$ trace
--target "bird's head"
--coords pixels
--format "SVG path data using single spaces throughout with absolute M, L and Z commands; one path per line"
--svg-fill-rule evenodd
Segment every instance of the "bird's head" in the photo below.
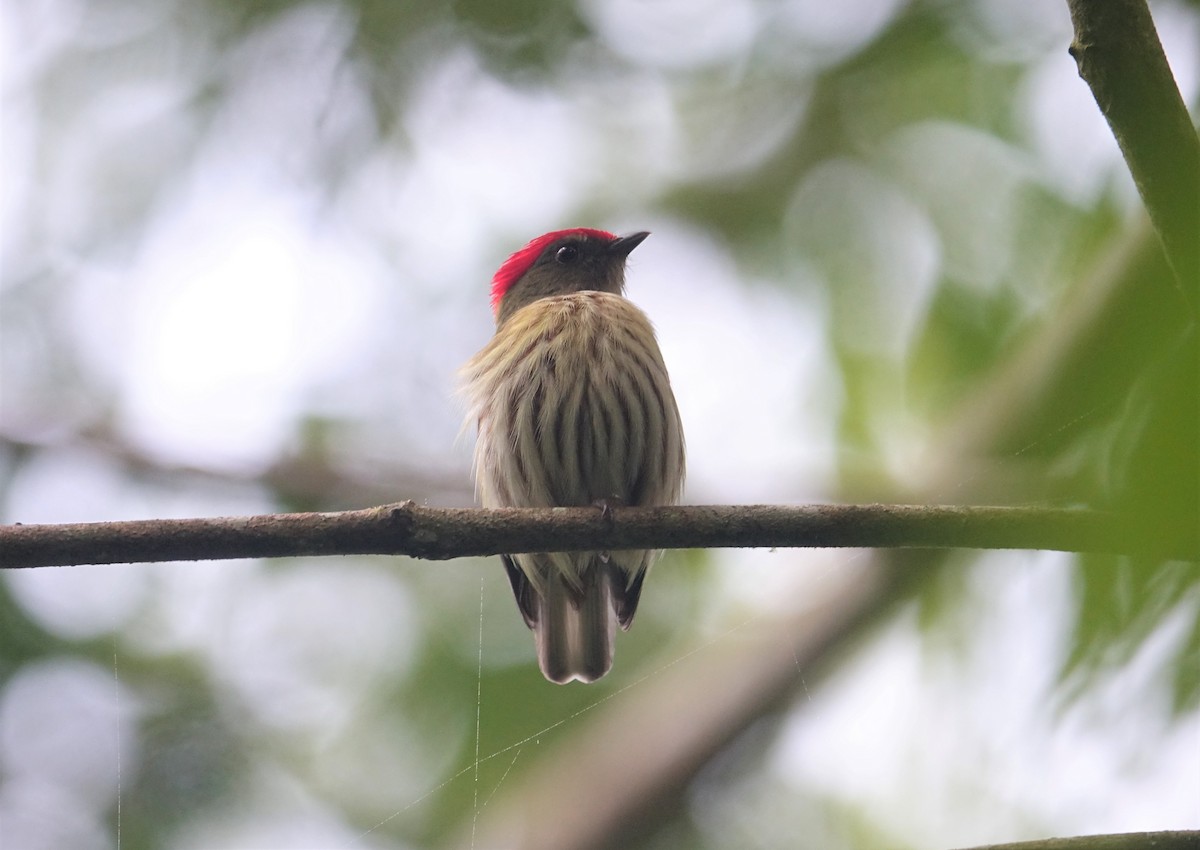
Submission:
M 498 327 L 517 310 L 541 298 L 588 290 L 593 290 L 621 294 L 624 284 L 625 262 L 628 254 L 648 236 L 649 232 L 640 232 L 621 237 L 605 231 L 587 228 L 576 228 L 547 233 L 534 239 L 507 259 L 493 277 L 491 301 Z

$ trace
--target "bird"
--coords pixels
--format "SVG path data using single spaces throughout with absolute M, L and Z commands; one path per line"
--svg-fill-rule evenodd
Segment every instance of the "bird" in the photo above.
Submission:
M 579 227 L 542 234 L 509 256 L 492 278 L 491 302 L 496 328 L 492 339 L 461 369 L 468 406 L 466 427 L 477 427 L 474 467 L 477 494 L 484 507 L 598 506 L 609 517 L 613 507 L 673 505 L 680 500 L 685 476 L 685 444 L 679 411 L 655 332 L 647 315 L 624 296 L 626 259 L 649 235 L 648 231 L 619 236 L 600 229 Z M 649 549 L 602 552 L 538 553 L 501 556 L 520 613 L 533 633 L 539 666 L 546 679 L 553 683 L 594 682 L 611 670 L 617 625 L 627 631 L 635 615 L 647 571 L 660 552 Z

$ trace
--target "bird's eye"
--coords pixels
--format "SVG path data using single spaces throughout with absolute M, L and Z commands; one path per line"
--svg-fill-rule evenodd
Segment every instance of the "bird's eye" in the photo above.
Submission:
M 571 245 L 567 245 L 558 249 L 555 255 L 556 262 L 563 264 L 571 264 L 576 260 L 579 254 L 578 247 Z

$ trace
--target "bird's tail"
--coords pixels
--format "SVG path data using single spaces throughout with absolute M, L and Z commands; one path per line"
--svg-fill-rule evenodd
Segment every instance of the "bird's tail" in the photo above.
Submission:
M 536 622 L 533 627 L 539 665 L 545 677 L 552 682 L 563 684 L 571 681 L 592 682 L 605 675 L 612 665 L 617 618 L 613 602 L 612 578 L 606 564 L 592 563 L 589 569 L 582 570 L 582 590 L 569 586 L 560 572 L 555 571 L 546 576 L 542 593 L 538 594 Z
M 579 584 L 568 583 L 561 569 L 540 560 L 546 556 L 521 556 L 537 577 L 536 588 L 515 557 L 506 555 L 502 557 L 518 605 L 527 625 L 533 630 L 540 669 L 548 680 L 561 684 L 576 680 L 592 682 L 606 674 L 612 666 L 615 631 L 620 605 L 614 605 L 615 575 L 613 567 L 595 555 L 579 573 Z

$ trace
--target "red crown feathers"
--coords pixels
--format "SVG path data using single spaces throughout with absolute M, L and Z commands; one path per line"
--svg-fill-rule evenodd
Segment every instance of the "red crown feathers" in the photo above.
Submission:
M 532 240 L 522 248 L 510 255 L 493 276 L 491 292 L 491 305 L 494 313 L 498 311 L 500 303 L 513 284 L 523 276 L 534 263 L 548 245 L 564 237 L 577 235 L 610 241 L 617 238 L 614 234 L 601 230 L 589 228 L 573 228 L 546 233 Z

